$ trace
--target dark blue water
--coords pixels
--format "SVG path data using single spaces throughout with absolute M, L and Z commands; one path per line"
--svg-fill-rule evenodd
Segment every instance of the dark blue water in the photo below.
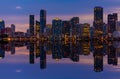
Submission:
M 120 51 L 119 42 L 108 42 L 102 43 L 104 42 L 97 44 L 99 43 L 84 42 L 74 43 L 76 44 L 70 43 L 66 44 L 62 43 L 38 43 L 32 42 L 34 43 L 26 42 L 28 43 L 22 42 L 9 42 L 11 43 L 4 44 L 0 44 L 0 71 L 1 79 L 120 79 L 120 64 L 119 59 L 120 61 L 119 55 L 120 57 Z

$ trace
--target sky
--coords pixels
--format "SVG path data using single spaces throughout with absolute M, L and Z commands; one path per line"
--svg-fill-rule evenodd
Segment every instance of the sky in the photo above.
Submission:
M 1 0 L 0 5 L 0 19 L 3 19 L 5 21 L 6 27 L 8 27 L 12 24 L 15 24 L 16 26 L 16 31 L 21 31 L 26 32 L 26 28 L 27 30 L 29 27 L 29 15 L 34 13 L 36 21 L 37 20 L 39 20 L 39 16 L 40 12 L 41 9 L 45 9 L 47 12 L 47 23 L 51 23 L 54 18 L 58 17 L 63 20 L 68 20 L 73 17 L 76 16 L 78 16 L 80 19 L 80 23 L 90 23 L 92 27 L 93 17 L 93 8 L 96 6 L 100 6 L 104 8 L 104 22 L 107 22 L 107 14 L 114 13 L 116 13 L 115 12 L 119 14 L 120 12 L 120 0 Z

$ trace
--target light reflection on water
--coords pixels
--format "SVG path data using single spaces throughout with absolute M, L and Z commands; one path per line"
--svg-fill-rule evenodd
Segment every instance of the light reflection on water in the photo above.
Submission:
M 53 42 L 47 43 L 43 43 L 37 42 L 39 43 L 33 42 L 12 42 L 5 44 L 0 44 L 0 67 L 1 73 L 0 71 L 1 77 L 3 79 L 40 79 L 38 78 L 45 79 L 81 79 L 79 78 L 86 79 L 119 79 L 120 65 L 120 57 L 119 59 L 120 53 L 120 47 L 119 42 L 87 42 L 83 41 L 85 42 L 80 42 L 73 44 L 74 43 L 69 43 L 65 44 L 61 42 L 57 42 L 51 43 Z

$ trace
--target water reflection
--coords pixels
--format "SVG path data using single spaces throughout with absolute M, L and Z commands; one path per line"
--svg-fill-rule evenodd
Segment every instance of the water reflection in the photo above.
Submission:
M 74 62 L 80 62 L 81 57 L 82 55 L 87 56 L 91 55 L 92 53 L 93 57 L 94 64 L 93 67 L 94 65 L 94 70 L 95 72 L 99 72 L 103 71 L 103 64 L 104 66 L 103 62 L 106 60 L 102 59 L 105 57 L 103 56 L 107 56 L 107 63 L 110 65 L 114 65 L 114 66 L 118 65 L 118 58 L 120 55 L 119 56 L 120 48 L 120 43 L 115 41 L 90 41 L 74 42 L 75 43 L 71 42 L 67 42 L 67 43 L 65 42 L 57 41 L 41 43 L 42 42 L 36 41 L 38 42 L 17 42 L 1 43 L 0 46 L 0 57 L 1 59 L 5 58 L 5 51 L 11 51 L 11 55 L 14 55 L 15 53 L 15 47 L 21 47 L 26 46 L 26 49 L 29 50 L 29 63 L 32 64 L 36 63 L 35 60 L 39 58 L 40 65 L 40 69 L 46 69 L 47 67 L 47 55 L 51 55 L 52 59 L 57 61 L 62 59 L 65 58 L 69 59 Z

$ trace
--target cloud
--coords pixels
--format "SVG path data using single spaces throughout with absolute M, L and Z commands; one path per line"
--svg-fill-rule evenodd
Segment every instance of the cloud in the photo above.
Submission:
M 22 7 L 20 6 L 16 6 L 17 11 L 18 10 L 22 9 Z
M 19 73 L 23 70 L 20 69 L 17 69 L 15 72 Z

